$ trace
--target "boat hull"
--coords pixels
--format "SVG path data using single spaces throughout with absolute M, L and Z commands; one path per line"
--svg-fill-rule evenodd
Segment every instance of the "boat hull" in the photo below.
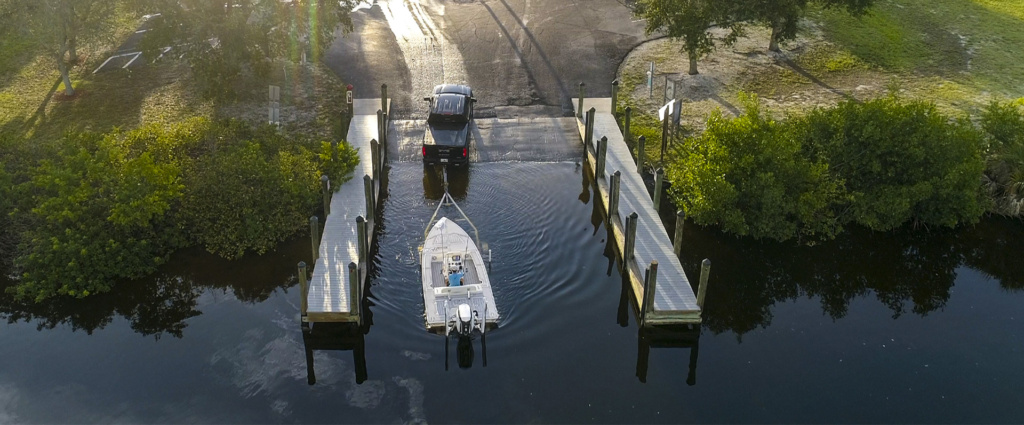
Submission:
M 496 307 L 484 258 L 472 238 L 452 220 L 441 218 L 428 232 L 421 253 L 421 273 L 423 290 L 425 323 L 428 330 L 444 333 L 446 325 L 459 304 L 467 304 L 474 313 L 483 318 L 485 323 L 491 326 L 496 325 L 500 315 Z M 461 271 L 463 275 L 462 284 L 455 286 L 450 286 L 449 274 Z

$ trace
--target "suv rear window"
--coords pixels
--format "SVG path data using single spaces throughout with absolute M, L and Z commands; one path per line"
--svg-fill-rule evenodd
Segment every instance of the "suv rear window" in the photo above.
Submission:
M 467 97 L 457 94 L 441 94 L 436 97 L 429 114 L 428 121 L 432 123 L 440 123 L 444 122 L 451 123 L 467 123 L 469 120 L 466 105 Z

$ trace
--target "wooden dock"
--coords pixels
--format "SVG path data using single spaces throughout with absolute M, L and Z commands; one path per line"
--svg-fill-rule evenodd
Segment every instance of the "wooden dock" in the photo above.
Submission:
M 642 326 L 652 325 L 695 324 L 701 322 L 701 311 L 692 287 L 673 248 L 673 244 L 658 214 L 611 110 L 611 98 L 584 99 L 582 111 L 594 110 L 594 120 L 591 141 L 585 149 L 591 172 L 597 174 L 594 179 L 601 195 L 598 198 L 608 212 L 610 226 L 620 253 L 627 252 L 627 217 L 636 213 L 635 235 L 632 258 L 624 259 L 623 264 L 627 268 L 642 320 Z M 653 300 L 648 300 L 649 305 L 644 312 L 645 277 L 655 260 L 657 265 Z M 612 210 L 609 206 L 612 177 L 618 170 L 619 176 L 617 207 Z M 587 140 L 585 118 L 577 121 L 581 139 Z M 598 150 L 606 150 L 603 167 L 598 166 Z M 597 148 L 602 138 L 606 138 L 608 144 L 601 149 Z M 579 98 L 573 98 L 573 106 L 579 105 Z
M 318 257 L 314 262 L 302 313 L 302 322 L 361 322 L 362 289 L 367 275 L 367 265 L 372 259 L 368 258 L 377 220 L 375 214 L 379 207 L 379 199 L 383 165 L 387 156 L 385 152 L 374 152 L 377 145 L 386 150 L 386 133 L 381 135 L 381 127 L 386 131 L 387 115 L 390 105 L 390 100 L 384 103 L 379 99 L 356 99 L 353 103 L 353 114 L 347 137 L 348 142 L 358 149 L 360 160 L 350 179 L 331 195 L 329 213 L 323 223 L 322 236 L 319 240 Z M 378 112 L 383 107 L 385 113 L 380 120 Z

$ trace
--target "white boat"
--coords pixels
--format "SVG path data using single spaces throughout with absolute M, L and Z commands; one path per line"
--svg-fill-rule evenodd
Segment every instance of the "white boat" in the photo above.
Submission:
M 449 334 L 456 333 L 462 336 L 468 336 L 478 331 L 483 335 L 488 325 L 496 326 L 499 316 L 492 293 L 486 262 L 476 242 L 470 235 L 451 219 L 443 217 L 433 222 L 442 206 L 453 205 L 465 216 L 446 190 L 428 228 L 421 251 L 421 268 L 426 326 L 428 330 Z M 466 218 L 467 223 L 476 231 L 475 226 Z M 490 261 L 490 253 L 488 249 L 486 261 Z

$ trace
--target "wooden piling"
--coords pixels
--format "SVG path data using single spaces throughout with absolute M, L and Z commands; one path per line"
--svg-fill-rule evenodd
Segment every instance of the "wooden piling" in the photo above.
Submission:
M 708 259 L 704 259 L 702 262 L 699 286 L 698 290 L 697 299 L 697 305 L 703 310 L 704 303 L 710 271 L 711 265 L 711 261 Z
M 638 215 L 634 210 L 626 219 L 626 230 L 623 254 L 623 262 L 628 263 L 634 256 L 635 239 Z
M 641 135 L 638 140 L 637 147 L 637 153 L 636 157 L 637 161 L 637 172 L 643 177 L 643 168 L 645 159 L 646 141 L 645 136 Z
M 657 260 L 653 260 L 650 265 L 646 274 L 644 284 L 643 300 L 641 308 L 640 327 L 644 327 L 646 324 L 646 317 L 649 311 L 653 311 L 654 297 L 656 288 L 658 264 Z
M 663 188 L 664 172 L 663 168 L 658 168 L 655 173 L 655 184 L 653 198 L 653 205 L 656 212 L 660 211 L 660 205 L 662 189 Z
M 366 204 L 366 216 L 368 220 L 373 220 L 375 216 L 375 204 L 374 183 L 372 178 L 368 175 L 364 175 L 364 193 Z
M 357 314 L 359 322 L 362 323 L 362 313 L 360 308 L 362 299 L 362 283 L 359 278 L 358 268 L 355 262 L 350 262 L 348 266 L 350 290 L 350 312 Z
M 596 163 L 595 176 L 595 181 L 599 180 L 604 179 L 604 175 L 607 152 L 608 138 L 604 136 L 600 140 L 597 149 Z
M 371 167 L 374 180 L 379 180 L 380 172 L 380 143 L 375 139 L 371 139 L 370 143 L 371 153 L 371 160 L 372 162 Z
M 356 217 L 357 237 L 357 248 L 358 254 L 357 256 L 359 264 L 365 264 L 368 255 L 367 238 L 367 224 L 365 218 L 361 216 Z
M 678 258 L 681 254 L 683 231 L 685 219 L 685 212 L 682 210 L 677 210 L 677 217 L 674 236 L 673 243 L 673 248 L 675 254 Z
M 384 129 L 383 124 L 383 110 L 378 108 L 377 115 L 377 132 L 378 134 L 377 139 L 380 140 L 383 138 Z
M 618 206 L 620 186 L 621 172 L 617 170 L 611 177 L 609 191 L 609 198 L 607 216 L 610 223 L 613 217 L 619 217 Z
M 579 86 L 579 95 L 578 99 L 577 118 L 583 118 L 583 106 L 585 94 L 585 83 L 580 81 Z
M 303 262 L 298 262 L 298 277 L 300 289 L 301 302 L 300 303 L 300 311 L 301 319 L 300 319 L 304 326 L 308 326 L 308 322 L 305 321 L 307 315 L 308 307 L 308 292 L 307 271 L 307 265 Z
M 381 85 L 381 110 L 385 113 L 387 113 L 388 106 L 387 103 L 388 96 L 387 89 L 387 85 L 386 83 Z
M 587 112 L 587 122 L 589 126 L 587 145 L 588 148 L 594 145 L 594 127 L 596 116 L 596 112 L 595 108 L 590 108 Z M 596 148 L 594 153 L 596 157 Z
M 619 80 L 615 79 L 612 83 L 611 106 L 612 115 L 617 117 L 617 102 L 619 87 Z
M 625 108 L 624 127 L 624 141 L 629 141 L 632 139 L 631 128 L 631 115 L 632 109 L 629 105 Z
M 381 126 L 382 124 L 382 130 L 380 139 L 380 143 L 385 146 L 388 144 L 388 140 L 389 138 L 388 134 L 389 120 L 389 114 L 386 110 L 382 115 L 383 120 Z
M 324 209 L 325 221 L 326 223 L 326 218 L 330 213 L 330 206 L 332 194 L 330 188 L 330 184 L 328 175 L 322 175 L 320 179 L 321 180 L 322 192 L 323 203 Z
M 312 216 L 309 218 L 310 232 L 311 238 L 312 258 L 315 263 L 319 257 L 319 247 L 320 241 L 318 216 Z

